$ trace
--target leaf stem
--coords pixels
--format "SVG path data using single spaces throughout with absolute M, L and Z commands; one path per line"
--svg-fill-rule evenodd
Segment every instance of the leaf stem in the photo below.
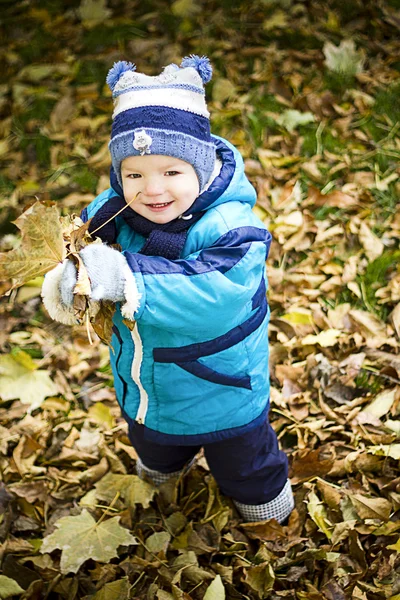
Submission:
M 113 220 L 115 218 L 134 202 L 138 196 L 141 192 L 139 191 L 130 201 L 126 203 L 124 207 L 122 208 L 105 222 L 96 229 L 90 233 L 92 236 L 97 232 L 103 227 Z
M 107 508 L 103 514 L 100 518 L 95 525 L 95 527 L 98 527 L 108 514 L 113 508 L 115 503 L 116 503 L 120 496 L 120 492 L 117 492 L 114 498 L 111 503 Z

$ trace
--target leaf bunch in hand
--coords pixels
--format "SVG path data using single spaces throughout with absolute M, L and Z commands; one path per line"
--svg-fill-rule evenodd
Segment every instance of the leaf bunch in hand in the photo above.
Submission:
M 102 301 L 94 301 L 90 300 L 91 290 L 90 281 L 84 264 L 79 252 L 86 246 L 101 241 L 92 238 L 88 231 L 89 222 L 83 223 L 81 219 L 74 215 L 62 217 L 54 203 L 37 201 L 16 219 L 15 224 L 21 231 L 21 242 L 19 246 L 11 251 L 0 253 L 0 295 L 25 284 L 33 279 L 44 275 L 67 258 L 73 261 L 77 270 L 77 281 L 74 291 L 74 312 L 78 323 L 91 323 L 95 331 L 102 341 L 108 343 L 111 337 L 112 317 L 116 306 L 112 302 Z M 89 328 L 88 335 L 90 340 Z

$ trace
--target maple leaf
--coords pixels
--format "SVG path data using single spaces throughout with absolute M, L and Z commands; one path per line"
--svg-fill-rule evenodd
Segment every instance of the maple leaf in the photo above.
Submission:
M 325 63 L 328 69 L 335 72 L 355 75 L 363 71 L 364 55 L 361 50 L 356 50 L 354 40 L 342 40 L 338 46 L 336 46 L 330 42 L 325 42 L 323 49 L 325 57 Z
M 110 502 L 118 491 L 128 506 L 134 508 L 136 504 L 140 504 L 145 508 L 149 507 L 150 502 L 153 498 L 156 491 L 153 485 L 141 479 L 135 475 L 122 475 L 109 473 L 96 484 L 96 494 L 97 498 Z
M 90 558 L 106 564 L 113 558 L 118 557 L 117 548 L 122 545 L 128 545 L 137 544 L 136 540 L 128 531 L 119 524 L 120 517 L 114 517 L 102 522 L 96 522 L 85 508 L 80 515 L 60 518 L 55 524 L 58 529 L 45 538 L 40 549 L 41 553 L 49 553 L 56 549 L 62 549 L 60 568 L 63 574 L 71 572 L 76 573 L 84 562 Z
M 15 225 L 21 230 L 22 238 L 20 246 L 8 252 L 0 253 L 0 280 L 6 282 L 4 291 L 20 286 L 33 279 L 46 273 L 63 261 L 66 255 L 59 212 L 56 206 L 51 206 L 36 202 L 15 220 Z

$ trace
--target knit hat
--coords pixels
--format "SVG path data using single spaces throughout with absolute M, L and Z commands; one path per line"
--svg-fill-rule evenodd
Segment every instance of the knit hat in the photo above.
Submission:
M 121 172 L 121 161 L 130 156 L 150 154 L 172 156 L 190 163 L 193 167 L 198 178 L 201 192 L 206 185 L 213 171 L 216 155 L 215 146 L 210 135 L 209 113 L 206 106 L 204 84 L 211 80 L 212 68 L 208 58 L 192 55 L 183 59 L 180 67 L 175 64 L 167 65 L 159 76 L 150 76 L 136 72 L 136 66 L 130 62 L 120 61 L 114 64 L 107 76 L 107 82 L 112 91 L 114 101 L 113 124 L 109 146 L 113 166 L 118 182 L 122 187 Z

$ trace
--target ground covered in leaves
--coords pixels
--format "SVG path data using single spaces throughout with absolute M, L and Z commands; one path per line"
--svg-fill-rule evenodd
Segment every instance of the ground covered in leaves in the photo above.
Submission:
M 202 456 L 185 477 L 156 489 L 134 476 L 135 456 L 115 402 L 105 346 L 96 341 L 90 346 L 84 328 L 70 329 L 49 321 L 39 299 L 41 281 L 34 281 L 1 300 L 0 315 L 0 598 L 42 599 L 227 599 L 400 600 L 400 367 L 399 346 L 400 324 L 400 217 L 396 210 L 400 187 L 400 41 L 400 5 L 398 0 L 351 2 L 305 0 L 204 1 L 34 0 L 2 5 L 0 113 L 1 252 L 17 246 L 17 231 L 11 223 L 35 198 L 55 200 L 65 214 L 78 211 L 107 186 L 108 152 L 111 100 L 103 79 L 115 59 L 136 61 L 139 70 L 151 73 L 189 53 L 207 54 L 215 66 L 213 82 L 208 86 L 213 131 L 230 139 L 244 154 L 247 174 L 258 190 L 257 212 L 275 236 L 269 261 L 271 320 L 272 421 L 289 459 L 297 507 L 285 528 L 272 522 L 251 525 L 241 522 L 230 500 L 220 496 Z

